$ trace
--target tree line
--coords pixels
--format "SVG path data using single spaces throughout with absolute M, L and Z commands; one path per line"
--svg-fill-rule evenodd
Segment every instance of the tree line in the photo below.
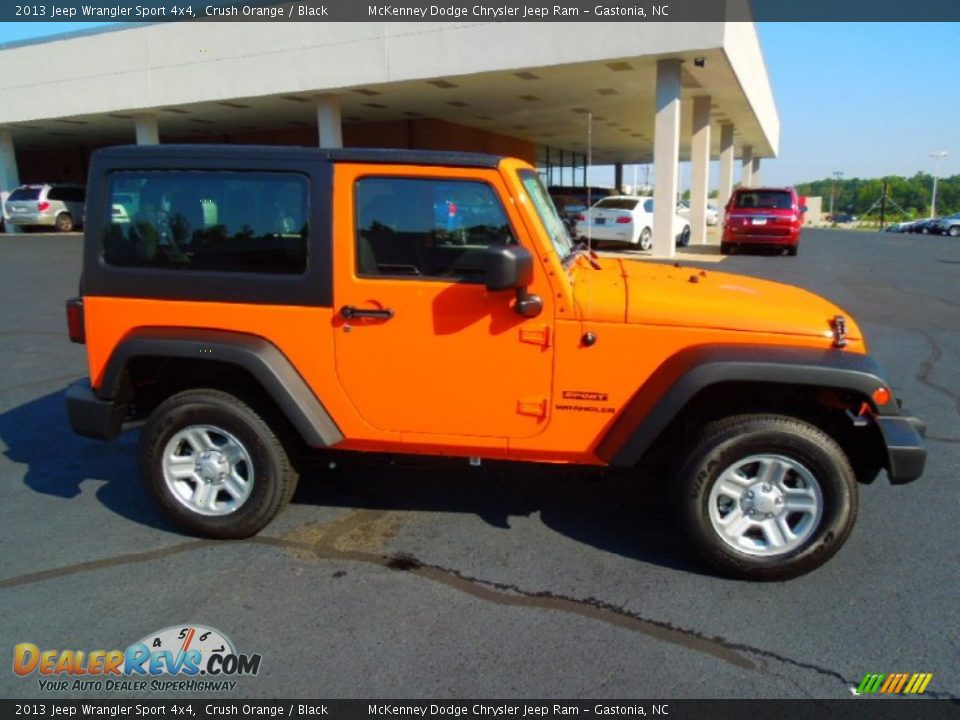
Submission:
M 823 198 L 823 213 L 829 212 L 831 194 L 835 192 L 834 212 L 864 216 L 881 197 L 884 183 L 888 183 L 888 198 L 897 204 L 887 203 L 887 217 L 892 219 L 901 215 L 895 206 L 900 205 L 908 218 L 920 218 L 929 216 L 932 192 L 933 178 L 930 174 L 919 172 L 910 178 L 895 176 L 871 179 L 847 178 L 836 180 L 832 178 L 797 184 L 796 191 L 803 196 L 819 196 Z M 936 215 L 942 216 L 960 211 L 960 174 L 937 179 Z M 870 212 L 870 216 L 879 215 L 879 204 Z

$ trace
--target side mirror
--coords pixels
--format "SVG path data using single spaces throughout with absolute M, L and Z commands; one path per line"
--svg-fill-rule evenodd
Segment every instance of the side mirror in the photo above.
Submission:
M 516 296 L 515 311 L 523 317 L 530 318 L 538 316 L 542 309 L 542 300 L 539 296 L 528 293 L 527 286 L 531 284 L 533 279 L 533 257 L 529 251 L 518 245 L 490 245 L 486 252 L 486 287 L 489 292 L 514 289 Z
M 533 258 L 529 251 L 519 245 L 492 245 L 487 247 L 485 259 L 486 279 L 486 287 L 488 291 L 497 291 L 524 288 L 533 282 Z

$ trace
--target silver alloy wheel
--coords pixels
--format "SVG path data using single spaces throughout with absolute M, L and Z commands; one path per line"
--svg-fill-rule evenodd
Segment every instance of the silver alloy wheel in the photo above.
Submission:
M 248 450 L 235 436 L 224 430 L 210 425 L 191 425 L 175 433 L 165 445 L 162 457 L 162 469 L 165 482 L 173 497 L 192 512 L 206 516 L 225 516 L 239 509 L 250 496 L 254 482 L 254 469 Z
M 653 244 L 652 241 L 652 234 L 649 228 L 643 228 L 641 231 L 638 242 L 641 250 L 650 250 Z
M 819 526 L 823 516 L 823 502 L 820 484 L 809 470 L 795 459 L 776 454 L 758 454 L 741 459 L 722 472 L 711 489 L 708 510 L 712 526 L 720 539 L 731 548 L 752 556 L 771 557 L 790 553 L 808 540 Z

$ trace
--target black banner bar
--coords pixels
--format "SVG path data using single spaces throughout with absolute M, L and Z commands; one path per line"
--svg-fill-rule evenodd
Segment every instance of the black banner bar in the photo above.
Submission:
M 594 701 L 572 700 L 421 700 L 405 701 L 383 700 L 223 700 L 189 699 L 163 701 L 153 700 L 0 700 L 0 716 L 6 720 L 21 718 L 79 718 L 187 718 L 194 720 L 233 718 L 329 718 L 335 720 L 368 720 L 386 718 L 404 718 L 446 720 L 465 718 L 489 720 L 537 720 L 567 718 L 654 718 L 664 720 L 740 720 L 814 720 L 821 717 L 836 720 L 938 720 L 957 717 L 960 700 L 909 699 L 889 697 L 818 701 L 814 700 L 612 700 Z
M 947 0 L 804 0 L 800 3 L 780 0 L 565 0 L 557 3 L 534 0 L 397 0 L 393 2 L 378 0 L 252 0 L 245 2 L 217 0 L 37 0 L 33 2 L 4 2 L 0 8 L 0 21 L 9 22 L 105 22 L 229 21 L 308 22 L 376 21 L 381 22 L 579 22 L 602 21 L 666 22 L 741 21 L 824 21 L 867 22 L 960 21 L 960 3 Z

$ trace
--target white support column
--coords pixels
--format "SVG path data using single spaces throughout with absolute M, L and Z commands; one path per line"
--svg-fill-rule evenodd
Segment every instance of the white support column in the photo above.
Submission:
M 11 132 L 5 128 L 0 128 L 0 189 L 9 192 L 20 185 L 18 169 L 15 152 L 15 148 Z M 5 225 L 6 233 L 15 233 L 18 231 L 11 225 Z
M 761 158 L 757 157 L 752 159 L 751 170 L 752 187 L 762 187 L 761 172 Z
M 160 144 L 158 121 L 156 115 L 152 114 L 135 115 L 135 121 L 136 141 L 138 145 L 155 145 Z
M 720 143 L 719 183 L 718 196 L 718 208 L 722 216 L 724 209 L 732 194 L 735 155 L 734 136 L 734 124 L 726 123 L 721 126 Z
M 754 186 L 752 173 L 753 167 L 752 146 L 746 145 L 742 148 L 741 167 L 741 187 L 749 188 Z
M 319 146 L 323 148 L 339 148 L 343 147 L 342 134 L 341 105 L 339 96 L 333 95 L 320 95 L 315 97 L 317 121 L 319 140 Z
M 656 87 L 656 111 L 654 133 L 654 213 L 653 251 L 655 255 L 670 257 L 675 255 L 674 217 L 676 212 L 676 200 L 678 187 L 679 161 L 681 74 L 681 61 L 677 59 L 658 60 Z
M 711 98 L 707 96 L 694 97 L 693 110 L 693 131 L 691 143 L 691 163 L 692 177 L 690 206 L 691 244 L 707 244 L 706 209 L 709 179 L 711 138 L 710 115 Z

